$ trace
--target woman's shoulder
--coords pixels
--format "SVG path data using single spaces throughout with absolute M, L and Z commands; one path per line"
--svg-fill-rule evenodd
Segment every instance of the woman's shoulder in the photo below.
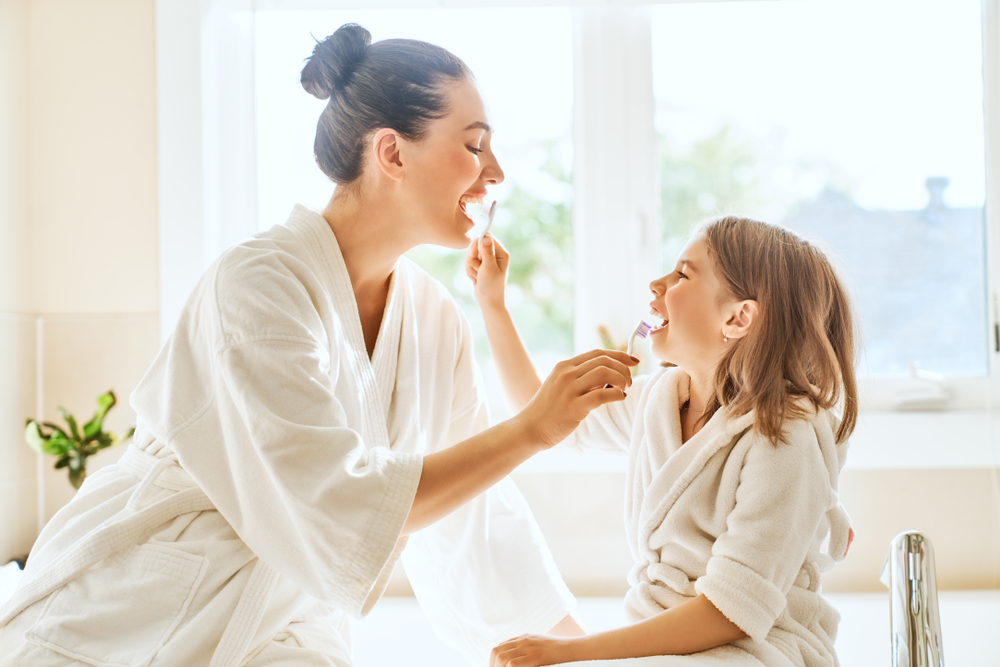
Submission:
M 330 310 L 331 288 L 306 244 L 286 227 L 278 225 L 226 250 L 211 267 L 192 296 L 191 305 L 216 322 L 224 339 L 230 342 L 267 335 L 312 340 L 322 335 L 323 326 L 320 312 Z

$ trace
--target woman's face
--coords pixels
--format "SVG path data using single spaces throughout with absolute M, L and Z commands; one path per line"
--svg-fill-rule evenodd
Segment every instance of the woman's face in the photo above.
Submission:
M 421 242 L 456 248 L 465 248 L 469 242 L 467 234 L 474 226 L 471 214 L 475 206 L 466 211 L 467 204 L 481 204 L 489 186 L 502 182 L 504 176 L 491 149 L 491 130 L 484 104 L 474 83 L 469 80 L 446 85 L 449 112 L 445 117 L 432 121 L 424 138 L 420 142 L 410 145 L 407 154 L 410 164 L 405 164 L 408 200 L 413 207 L 414 216 L 405 223 L 419 226 Z
M 726 346 L 723 332 L 725 321 L 722 285 L 714 270 L 714 264 L 703 236 L 696 236 L 690 240 L 681 252 L 674 271 L 652 282 L 650 288 L 654 295 L 650 312 L 664 322 L 650 333 L 650 349 L 657 358 L 676 364 L 692 376 L 712 373 Z

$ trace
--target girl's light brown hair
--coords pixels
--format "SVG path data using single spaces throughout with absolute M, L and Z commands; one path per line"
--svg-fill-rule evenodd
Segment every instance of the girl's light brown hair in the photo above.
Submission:
M 744 218 L 728 216 L 706 221 L 694 233 L 703 235 L 727 299 L 757 301 L 758 313 L 747 335 L 733 343 L 717 368 L 715 378 L 715 399 L 705 416 L 724 406 L 737 415 L 755 411 L 755 428 L 774 443 L 781 443 L 784 421 L 805 415 L 810 405 L 828 410 L 843 401 L 843 416 L 835 438 L 842 443 L 854 429 L 857 416 L 857 389 L 854 371 L 855 351 L 855 332 L 848 296 L 828 259 L 819 249 L 782 227 Z

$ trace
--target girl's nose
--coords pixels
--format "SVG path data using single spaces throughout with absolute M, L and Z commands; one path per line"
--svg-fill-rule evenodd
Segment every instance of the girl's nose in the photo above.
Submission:
M 654 295 L 658 297 L 662 295 L 665 291 L 665 277 L 661 277 L 653 281 L 649 284 L 649 288 Z

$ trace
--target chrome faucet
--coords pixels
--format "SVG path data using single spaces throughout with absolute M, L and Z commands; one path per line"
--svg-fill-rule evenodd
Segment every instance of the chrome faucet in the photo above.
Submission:
M 908 531 L 898 535 L 893 539 L 882 571 L 881 580 L 890 590 L 890 615 L 892 667 L 944 667 L 935 573 L 935 565 L 932 545 L 924 535 L 916 531 Z

